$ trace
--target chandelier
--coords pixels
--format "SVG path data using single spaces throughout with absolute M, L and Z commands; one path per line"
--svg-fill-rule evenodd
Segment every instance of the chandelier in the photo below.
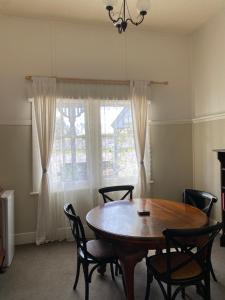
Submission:
M 137 9 L 139 14 L 135 22 L 131 16 L 128 5 L 127 0 L 122 0 L 121 6 L 119 12 L 114 12 L 114 8 L 117 4 L 117 0 L 104 0 L 105 5 L 110 19 L 117 28 L 119 33 L 125 32 L 129 22 L 132 24 L 137 26 L 142 23 L 146 14 L 150 7 L 150 0 L 137 0 Z

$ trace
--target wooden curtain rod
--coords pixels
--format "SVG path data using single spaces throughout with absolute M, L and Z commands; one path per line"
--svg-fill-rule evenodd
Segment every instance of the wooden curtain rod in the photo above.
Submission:
M 65 81 L 75 81 L 73 82 L 88 84 L 88 83 L 93 84 L 103 84 L 120 85 L 129 85 L 131 81 L 127 80 L 104 80 L 90 79 L 72 78 L 65 77 L 65 78 L 60 77 L 48 76 L 46 77 L 51 78 L 56 78 L 56 80 Z M 153 84 L 158 85 L 168 85 L 168 81 L 149 81 L 149 85 Z M 32 81 L 33 76 L 29 75 L 24 77 L 26 78 L 24 79 Z

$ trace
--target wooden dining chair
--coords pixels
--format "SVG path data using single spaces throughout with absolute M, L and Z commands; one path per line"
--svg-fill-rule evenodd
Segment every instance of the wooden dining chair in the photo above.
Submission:
M 117 192 L 122 191 L 126 192 L 119 198 L 121 199 L 115 199 L 118 200 L 123 200 L 128 196 L 130 200 L 133 198 L 133 194 L 134 186 L 130 185 L 122 185 L 118 186 L 112 186 L 101 188 L 98 191 L 102 196 L 105 204 L 106 203 L 110 201 L 114 201 L 110 193 L 110 196 L 109 193 Z
M 192 189 L 185 189 L 183 193 L 183 202 L 190 205 L 194 206 L 201 210 L 210 218 L 213 205 L 218 201 L 216 200 L 218 200 L 216 196 L 208 192 Z M 214 280 L 215 281 L 217 282 L 217 279 L 211 263 L 211 273 Z
M 128 195 L 128 198 L 131 200 L 133 198 L 133 194 L 134 186 L 130 185 L 121 185 L 119 186 L 112 186 L 100 188 L 98 191 L 102 195 L 104 203 L 110 202 L 115 200 L 113 199 L 112 197 L 112 193 L 115 192 L 124 192 L 124 194 L 119 198 L 121 199 L 115 199 L 118 200 L 124 200 Z M 115 273 L 117 276 L 119 272 L 120 272 L 122 276 L 121 270 L 119 267 L 119 263 L 118 263 L 115 269 Z
M 79 281 L 80 267 L 82 264 L 84 274 L 85 284 L 85 300 L 89 300 L 89 283 L 91 283 L 92 273 L 99 267 L 104 266 L 109 263 L 110 265 L 111 275 L 113 280 L 115 279 L 114 275 L 113 264 L 117 264 L 117 258 L 115 253 L 111 244 L 105 241 L 100 239 L 96 240 L 91 240 L 87 241 L 85 235 L 84 229 L 81 221 L 78 215 L 77 216 L 73 207 L 71 204 L 64 204 L 64 214 L 68 217 L 73 235 L 76 242 L 77 254 L 77 267 L 74 285 L 73 288 L 75 290 Z M 91 269 L 89 270 L 89 265 L 92 265 Z
M 183 202 L 187 204 L 189 204 L 198 208 L 208 215 L 208 217 L 210 217 L 212 208 L 213 206 L 217 201 L 218 200 L 216 196 L 208 192 L 192 189 L 185 189 L 183 193 Z
M 179 292 L 183 292 L 186 286 L 197 285 L 204 291 L 204 300 L 211 300 L 210 291 L 211 255 L 213 242 L 216 236 L 222 228 L 222 223 L 218 223 L 212 226 L 194 229 L 166 229 L 163 233 L 166 240 L 166 253 L 160 253 L 162 254 L 152 256 L 147 259 L 147 286 L 145 300 L 149 299 L 150 291 L 150 285 L 154 277 L 157 281 L 162 291 L 165 300 L 175 300 L 175 299 Z M 172 286 L 176 286 L 174 291 L 172 294 Z M 162 284 L 162 282 L 166 284 L 167 288 Z

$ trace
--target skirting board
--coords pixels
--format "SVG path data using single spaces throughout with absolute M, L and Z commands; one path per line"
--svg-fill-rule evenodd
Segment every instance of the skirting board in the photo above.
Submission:
M 15 234 L 15 245 L 19 245 L 28 244 L 35 243 L 35 232 L 26 232 L 28 233 L 23 233 Z
M 33 244 L 35 243 L 35 232 L 29 232 L 25 233 L 15 234 L 15 245 Z M 95 238 L 93 231 L 86 225 L 84 225 L 84 228 L 86 233 L 86 237 L 87 239 L 91 239 Z M 216 224 L 216 221 L 212 219 L 210 219 L 210 224 Z M 70 230 L 70 228 L 67 229 Z
M 33 244 L 35 243 L 36 232 L 27 232 L 27 233 L 23 233 L 15 234 L 15 245 Z M 86 234 L 86 238 L 88 239 L 92 239 L 94 238 L 94 234 L 91 230 L 87 225 L 84 225 L 84 227 Z M 70 228 L 67 229 L 70 231 Z

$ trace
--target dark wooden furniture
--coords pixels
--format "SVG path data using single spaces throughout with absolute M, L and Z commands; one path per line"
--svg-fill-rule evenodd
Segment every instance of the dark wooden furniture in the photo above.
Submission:
M 225 149 L 220 149 L 222 150 L 214 150 L 216 151 L 218 156 L 218 160 L 220 161 L 220 165 L 221 183 L 221 210 L 223 227 L 222 231 L 222 235 L 220 239 L 220 243 L 221 247 L 225 247 Z
M 133 194 L 134 186 L 130 185 L 121 185 L 119 186 L 112 186 L 101 188 L 98 190 L 101 195 L 102 195 L 104 203 L 110 202 L 115 200 L 112 197 L 112 193 L 117 192 L 124 192 L 120 198 L 120 200 L 124 200 L 128 195 L 128 199 L 130 200 L 133 198 Z M 116 265 L 115 274 L 118 275 L 118 270 L 119 272 L 118 265 L 117 267 Z M 118 199 L 119 198 L 115 199 L 118 200 Z
M 133 198 L 132 195 L 134 187 L 135 186 L 129 185 L 122 185 L 118 186 L 113 186 L 101 188 L 98 191 L 102 196 L 105 204 L 106 203 L 110 201 L 114 201 L 110 195 L 108 194 L 110 193 L 119 191 L 123 191 L 125 192 L 121 198 L 120 199 L 120 200 L 124 200 L 128 195 L 130 200 Z M 119 198 L 115 199 L 118 200 L 118 199 Z
M 97 207 L 93 209 L 87 214 L 86 219 L 88 225 L 97 235 L 108 240 L 114 244 L 114 247 L 119 258 L 123 272 L 127 294 L 127 300 L 134 300 L 134 271 L 135 265 L 145 257 L 149 249 L 165 249 L 165 238 L 162 232 L 168 228 L 191 228 L 202 227 L 208 224 L 208 219 L 207 215 L 198 209 L 189 205 L 172 201 L 160 199 L 136 199 L 132 200 L 114 201 Z M 150 210 L 150 216 L 139 216 L 137 210 Z
M 95 269 L 99 267 L 104 266 L 108 263 L 110 264 L 111 275 L 113 280 L 115 279 L 114 277 L 113 264 L 117 264 L 117 261 L 115 253 L 111 244 L 105 241 L 101 240 L 93 240 L 87 241 L 85 235 L 84 229 L 82 223 L 80 219 L 76 214 L 72 205 L 70 204 L 64 204 L 64 212 L 68 218 L 70 223 L 71 229 L 76 242 L 77 250 L 77 267 L 75 281 L 73 288 L 75 290 L 79 281 L 80 267 L 82 264 L 84 274 L 85 284 L 85 300 L 89 300 L 89 284 L 91 281 L 92 275 Z M 89 265 L 92 265 L 92 267 L 89 271 Z
M 218 202 L 216 201 L 218 200 L 216 196 L 210 193 L 203 191 L 196 190 L 192 189 L 185 189 L 183 193 L 183 201 L 184 203 L 189 204 L 198 208 L 208 215 L 209 219 L 210 217 L 212 208 L 214 203 Z M 211 263 L 211 273 L 214 280 L 214 281 L 218 281 L 217 280 Z
M 221 229 L 222 227 L 222 223 L 217 223 L 217 224 L 209 227 L 193 229 L 166 229 L 163 233 L 166 240 L 166 253 L 152 256 L 147 259 L 148 281 L 149 288 L 147 288 L 146 300 L 149 298 L 150 284 L 154 276 L 158 283 L 166 300 L 175 299 L 179 292 L 183 292 L 187 286 L 196 285 L 202 288 L 204 295 L 204 299 L 209 300 L 211 299 L 210 294 L 210 282 L 211 260 L 211 252 L 214 239 Z M 171 286 L 176 286 L 176 289 L 172 292 Z M 163 281 L 167 286 L 166 290 L 162 283 Z
M 183 201 L 184 203 L 189 204 L 198 208 L 208 215 L 208 217 L 210 217 L 212 208 L 214 203 L 216 203 L 218 199 L 217 198 L 216 196 L 208 192 L 196 190 L 194 189 L 185 189 L 183 193 Z

